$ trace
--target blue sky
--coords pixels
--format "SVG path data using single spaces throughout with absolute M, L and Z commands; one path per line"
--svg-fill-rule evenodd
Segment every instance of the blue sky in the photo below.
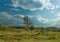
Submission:
M 6 24 L 9 25 L 7 24 L 12 25 L 19 25 L 17 26 L 22 25 L 23 25 L 23 17 L 25 16 L 29 16 L 29 17 L 34 25 L 37 26 L 54 26 L 59 27 L 60 25 L 60 0 L 0 0 L 0 23 Z

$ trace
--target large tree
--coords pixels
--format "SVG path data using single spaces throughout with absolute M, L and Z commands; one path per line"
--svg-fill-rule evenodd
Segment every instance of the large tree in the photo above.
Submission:
M 22 19 L 24 19 L 24 28 L 27 29 L 33 30 L 34 27 L 31 21 L 28 16 L 26 16 Z

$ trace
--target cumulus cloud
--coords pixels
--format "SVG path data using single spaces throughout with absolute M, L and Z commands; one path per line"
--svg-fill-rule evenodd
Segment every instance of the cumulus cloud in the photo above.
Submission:
M 55 15 L 58 17 L 60 17 L 60 12 L 59 12 Z
M 41 7 L 41 3 L 35 2 L 32 0 L 12 0 L 12 4 L 13 2 L 12 6 L 16 7 L 20 7 L 24 9 L 27 9 L 32 11 L 36 9 L 36 8 L 40 8 Z
M 60 17 L 53 19 L 50 25 L 51 26 L 60 27 Z
M 40 10 L 38 9 L 43 10 L 44 8 L 49 9 L 54 9 L 56 7 L 54 5 L 50 3 L 50 0 L 12 0 L 12 4 L 13 2 L 12 6 L 16 8 L 19 7 L 21 8 L 31 10 L 29 11 Z
M 59 8 L 60 8 L 60 5 L 57 5 L 54 7 Z
M 9 25 L 18 25 L 18 24 L 22 25 L 23 21 L 21 18 L 23 18 L 23 15 L 10 15 L 9 13 L 5 12 L 0 12 L 0 19 L 1 21 L 0 22 L 4 23 L 3 22 L 7 23 L 7 21 Z M 17 17 L 16 18 L 16 16 L 17 16 Z M 18 17 L 19 17 L 19 18 L 18 19 Z
M 5 23 L 9 25 L 15 25 L 19 26 L 23 25 L 23 21 L 24 23 L 23 18 L 26 16 L 21 14 L 12 15 L 6 12 L 0 12 L 0 22 L 5 24 Z M 31 20 L 32 16 L 30 15 L 27 15 Z
M 52 19 L 48 19 L 44 18 L 40 15 L 36 16 L 38 22 L 39 22 L 46 25 L 47 23 L 48 25 L 49 26 L 60 27 L 60 15 L 59 17 L 60 14 L 55 15 L 58 17 Z M 43 26 L 44 26 L 44 25 L 43 24 Z
M 39 15 L 38 17 L 37 15 L 37 20 L 43 23 L 48 23 L 48 19 L 46 19 L 42 17 Z
M 10 25 L 23 25 L 23 17 L 25 17 L 25 15 L 22 15 L 22 14 L 16 14 L 16 15 L 12 15 L 6 12 L 0 12 L 0 23 L 1 21 L 3 22 L 4 21 L 4 22 L 7 22 L 8 21 L 10 23 Z M 48 24 L 48 26 L 56 26 L 56 27 L 59 27 L 60 26 L 60 17 L 57 17 L 58 18 L 50 19 L 51 20 L 42 17 L 41 15 L 36 15 L 37 16 L 27 15 L 32 21 L 33 22 L 33 19 L 34 21 L 37 21 L 38 24 L 40 23 L 44 26 L 44 24 Z M 58 16 L 59 16 L 57 13 Z M 2 20 L 4 20 L 2 21 Z M 34 19 L 35 19 L 35 20 Z M 8 20 L 9 20 L 9 21 Z M 11 21 L 11 22 L 10 22 Z
M 6 12 L 0 12 L 0 19 L 4 18 L 3 19 L 5 18 L 8 19 L 13 19 L 13 16 L 10 15 Z
M 39 0 L 40 4 L 41 2 L 43 6 L 41 7 L 43 8 L 50 9 L 54 9 L 56 7 L 54 5 L 49 2 L 52 0 Z
M 59 11 L 56 15 L 56 18 L 52 19 L 53 20 L 49 22 L 51 22 L 50 26 L 53 26 L 60 27 L 60 13 Z

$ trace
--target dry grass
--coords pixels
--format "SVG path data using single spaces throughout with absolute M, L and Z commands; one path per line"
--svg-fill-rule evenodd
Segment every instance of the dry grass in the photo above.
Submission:
M 46 32 L 45 34 L 41 33 L 37 35 L 35 35 L 39 32 L 35 30 L 31 31 L 26 31 L 23 29 L 7 29 L 5 30 L 0 30 L 0 42 L 60 42 L 60 33 L 58 32 L 48 32 L 48 35 Z

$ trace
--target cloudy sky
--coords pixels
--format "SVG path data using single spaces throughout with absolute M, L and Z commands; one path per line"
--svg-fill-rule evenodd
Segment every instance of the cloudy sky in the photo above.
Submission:
M 0 23 L 2 23 L 8 25 L 8 24 L 11 25 L 23 25 L 23 17 L 25 16 L 29 16 L 29 17 L 34 25 L 37 26 L 55 26 L 59 27 L 60 25 L 60 0 L 0 0 Z

